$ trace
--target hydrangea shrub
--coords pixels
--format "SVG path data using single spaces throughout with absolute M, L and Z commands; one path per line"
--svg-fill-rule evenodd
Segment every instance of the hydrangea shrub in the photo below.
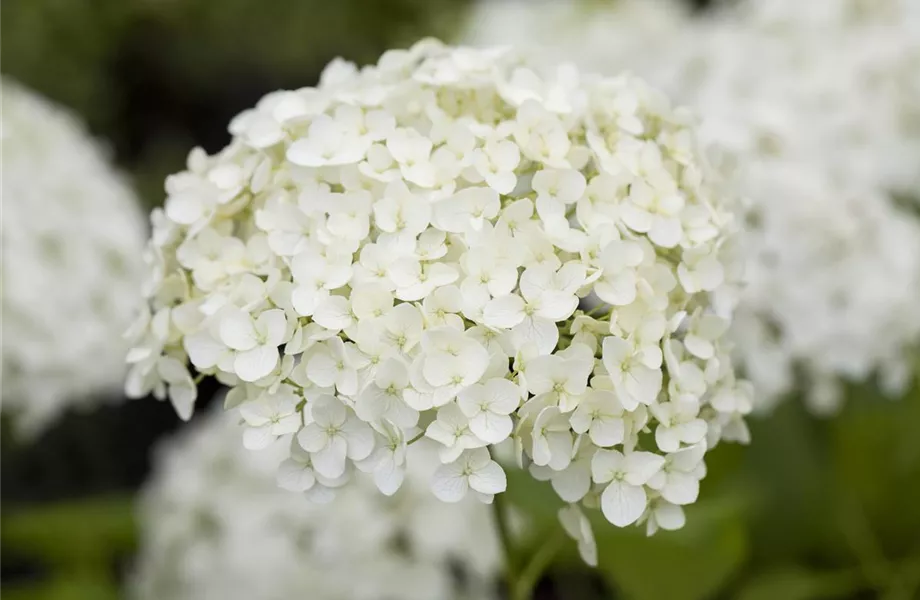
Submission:
M 137 307 L 136 292 L 145 270 L 141 256 L 146 235 L 143 216 L 134 193 L 112 165 L 104 150 L 73 115 L 6 77 L 0 84 L 2 144 L 0 167 L 3 181 L 2 250 L 2 373 L 3 413 L 10 415 L 18 432 L 34 436 L 70 406 L 117 395 L 125 374 L 124 355 L 128 345 L 121 336 Z
M 500 565 L 499 546 L 490 511 L 472 498 L 453 506 L 440 502 L 429 493 L 427 481 L 439 464 L 435 442 L 424 440 L 410 448 L 405 485 L 392 497 L 380 494 L 371 479 L 358 480 L 340 492 L 333 503 L 309 503 L 277 486 L 276 475 L 290 448 L 282 443 L 258 453 L 246 451 L 239 442 L 239 426 L 233 413 L 211 413 L 159 449 L 154 474 L 142 495 L 140 512 L 141 544 L 130 581 L 130 597 L 136 600 L 240 600 L 308 597 L 317 600 L 431 600 L 486 600 L 493 597 Z M 287 488 L 291 481 L 282 477 L 281 482 Z M 293 452 L 301 452 L 295 441 Z
M 195 384 L 190 369 L 231 386 L 226 406 L 240 413 L 244 446 L 257 450 L 290 436 L 293 450 L 280 475 L 287 486 L 321 500 L 356 477 L 370 476 L 383 494 L 393 494 L 404 478 L 408 446 L 424 435 L 439 444 L 441 463 L 430 481 L 435 496 L 450 503 L 471 495 L 487 503 L 506 489 L 505 471 L 492 455 L 494 447 L 512 441 L 516 458 L 573 505 L 563 520 L 591 547 L 577 504 L 598 507 L 616 527 L 645 521 L 649 530 L 682 526 L 682 506 L 696 501 L 705 453 L 723 439 L 747 440 L 743 417 L 751 408 L 751 388 L 736 378 L 722 338 L 731 312 L 713 305 L 713 294 L 728 286 L 724 255 L 735 227 L 733 202 L 715 188 L 694 140 L 694 121 L 637 78 L 583 76 L 569 66 L 541 76 L 507 50 L 456 48 L 425 40 L 408 50 L 387 52 L 376 65 L 359 68 L 340 60 L 329 64 L 317 87 L 271 93 L 231 122 L 231 144 L 213 157 L 195 149 L 184 172 L 169 177 L 165 207 L 154 212 L 147 310 L 137 327 L 129 385 L 134 393 L 168 396 L 184 418 L 194 410 Z M 592 294 L 601 303 L 590 314 L 578 309 L 580 299 Z

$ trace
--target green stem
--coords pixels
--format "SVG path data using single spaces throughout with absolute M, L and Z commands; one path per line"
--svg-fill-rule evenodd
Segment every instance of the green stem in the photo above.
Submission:
M 597 305 L 584 314 L 588 316 L 592 317 L 599 313 L 610 307 L 605 303 L 602 302 Z
M 425 431 L 423 430 L 414 437 L 408 441 L 406 445 L 409 446 L 413 444 L 418 441 L 425 436 Z
M 539 548 L 532 556 L 521 572 L 511 592 L 511 600 L 531 600 L 534 589 L 547 568 L 552 562 L 560 548 L 564 539 L 564 533 L 562 529 L 557 528 L 554 535 L 543 544 Z

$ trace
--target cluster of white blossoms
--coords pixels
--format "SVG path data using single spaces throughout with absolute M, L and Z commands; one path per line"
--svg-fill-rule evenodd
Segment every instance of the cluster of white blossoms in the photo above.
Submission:
M 802 161 L 847 185 L 870 186 L 885 192 L 915 193 L 920 183 L 920 35 L 920 10 L 915 0 L 815 0 L 804 4 L 795 0 L 747 0 L 693 23 L 672 51 L 684 55 L 680 66 L 662 57 L 660 73 L 653 78 L 671 81 L 673 92 L 698 105 L 713 129 L 702 134 L 734 152 L 789 162 Z
M 564 501 L 599 507 L 617 527 L 645 521 L 650 529 L 680 527 L 683 506 L 696 500 L 704 453 L 722 439 L 747 440 L 743 417 L 751 408 L 751 387 L 735 379 L 723 340 L 729 315 L 711 309 L 710 297 L 726 285 L 721 255 L 733 227 L 732 202 L 711 190 L 686 111 L 671 109 L 664 97 L 635 78 L 582 77 L 570 67 L 543 78 L 503 49 L 452 48 L 427 39 L 406 51 L 387 52 L 376 65 L 360 69 L 339 60 L 326 67 L 318 87 L 272 93 L 231 122 L 232 143 L 215 157 L 193 150 L 186 171 L 168 178 L 165 209 L 154 213 L 149 307 L 138 326 L 129 385 L 132 392 L 168 395 L 183 416 L 191 414 L 196 388 L 188 365 L 233 387 L 226 404 L 240 412 L 245 447 L 259 449 L 288 434 L 296 439 L 284 473 L 288 486 L 321 498 L 364 471 L 385 495 L 394 493 L 404 478 L 407 447 L 423 435 L 439 443 L 442 465 L 432 476 L 432 492 L 447 503 L 472 495 L 487 503 L 507 488 L 504 469 L 491 457 L 491 447 L 513 438 L 517 461 L 552 484 Z M 602 302 L 592 315 L 578 310 L 579 299 L 592 293 Z
M 359 481 L 343 490 L 332 504 L 312 504 L 276 485 L 276 470 L 289 462 L 290 441 L 280 441 L 262 453 L 248 452 L 240 445 L 237 420 L 232 413 L 211 414 L 162 448 L 154 474 L 142 497 L 140 514 L 141 542 L 130 583 L 130 597 L 136 600 L 283 600 L 300 597 L 315 600 L 484 600 L 494 597 L 501 564 L 491 511 L 471 498 L 456 506 L 437 501 L 427 489 L 427 479 L 438 463 L 434 442 L 420 443 L 407 450 L 410 461 L 404 486 L 392 497 L 382 496 L 369 480 Z M 279 482 L 287 488 L 292 480 L 280 477 Z M 293 453 L 302 452 L 294 441 Z
M 546 62 L 569 58 L 600 72 L 613 73 L 628 67 L 701 113 L 700 140 L 718 151 L 718 166 L 735 191 L 751 202 L 743 244 L 751 260 L 730 337 L 764 407 L 793 391 L 805 389 L 813 409 L 831 411 L 840 404 L 840 380 L 863 380 L 877 373 L 892 394 L 905 389 L 920 333 L 920 223 L 895 200 L 920 193 L 920 4 L 911 0 L 757 0 L 729 3 L 696 17 L 669 1 L 622 0 L 590 11 L 578 2 L 563 3 L 570 17 L 557 14 L 543 23 L 548 34 L 533 51 Z M 470 31 L 469 38 L 486 44 L 530 34 L 523 11 L 537 22 L 545 17 L 542 7 L 520 6 L 514 20 L 493 21 L 502 12 L 495 3 L 483 3 L 477 23 L 492 21 L 493 38 L 484 37 L 482 27 Z M 581 20 L 585 27 L 560 28 L 556 24 Z
M 137 310 L 136 289 L 143 277 L 142 251 L 147 234 L 142 213 L 134 195 L 81 124 L 64 110 L 4 77 L 0 89 L 3 108 L 0 117 L 2 188 L 2 298 L 2 384 L 3 412 L 11 417 L 17 429 L 27 435 L 36 433 L 70 405 L 108 395 L 117 396 L 125 374 L 124 356 L 127 346 L 121 336 Z

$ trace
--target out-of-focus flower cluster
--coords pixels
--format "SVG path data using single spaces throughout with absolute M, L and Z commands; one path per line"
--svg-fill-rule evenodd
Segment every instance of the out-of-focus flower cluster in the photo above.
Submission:
M 248 452 L 239 444 L 238 421 L 232 413 L 212 414 L 161 451 L 154 477 L 143 496 L 141 514 L 142 544 L 131 583 L 134 600 L 231 600 L 309 598 L 317 600 L 452 599 L 482 600 L 493 597 L 501 564 L 491 511 L 471 498 L 457 505 L 446 505 L 431 496 L 426 482 L 438 463 L 434 442 L 424 442 L 409 449 L 409 465 L 405 485 L 394 497 L 381 496 L 371 481 L 361 480 L 341 492 L 332 504 L 306 504 L 300 496 L 278 488 L 275 475 L 280 464 L 284 474 L 288 445 L 281 441 L 262 452 Z M 295 479 L 282 474 L 277 481 L 287 488 Z M 301 453 L 295 441 L 293 453 Z
M 726 285 L 722 252 L 734 225 L 731 201 L 713 192 L 694 142 L 691 118 L 638 79 L 586 77 L 564 67 L 544 79 L 504 50 L 455 49 L 427 40 L 360 70 L 340 60 L 329 64 L 318 87 L 272 93 L 232 122 L 233 143 L 214 157 L 193 150 L 186 171 L 168 178 L 165 210 L 154 212 L 148 309 L 137 328 L 128 386 L 133 394 L 168 395 L 184 417 L 192 412 L 196 389 L 188 365 L 233 387 L 227 399 L 244 420 L 243 445 L 256 450 L 293 434 L 292 454 L 281 471 L 287 487 L 324 499 L 363 470 L 385 495 L 394 493 L 404 479 L 408 445 L 423 435 L 439 443 L 441 463 L 431 481 L 439 499 L 455 503 L 470 494 L 488 503 L 506 488 L 506 475 L 489 448 L 513 438 L 518 461 L 552 484 L 566 502 L 600 506 L 608 520 L 619 527 L 645 520 L 650 531 L 683 525 L 682 505 L 696 501 L 705 451 L 722 439 L 747 440 L 743 416 L 752 408 L 750 387 L 735 379 L 722 339 L 730 320 L 712 309 L 710 297 Z M 601 301 L 593 315 L 577 310 L 579 298 L 591 293 Z M 575 508 L 565 522 L 582 522 Z
M 606 73 L 632 68 L 702 114 L 701 140 L 718 148 L 720 169 L 750 203 L 745 245 L 751 259 L 731 337 L 762 402 L 768 404 L 794 389 L 797 369 L 802 368 L 809 379 L 809 399 L 816 410 L 832 410 L 840 401 L 839 380 L 863 380 L 877 372 L 891 392 L 903 391 L 920 331 L 920 224 L 895 199 L 917 193 L 920 158 L 920 6 L 910 0 L 818 0 L 806 3 L 784 0 L 738 2 L 693 18 L 671 2 L 625 1 L 600 9 L 601 19 L 576 3 L 567 4 L 569 22 L 591 18 L 584 31 L 573 26 L 571 35 L 557 35 L 534 51 L 555 61 L 567 57 Z M 485 2 L 475 23 L 491 22 L 503 39 L 531 33 L 524 17 L 495 22 L 502 11 Z M 534 21 L 544 18 L 542 9 L 520 6 Z M 486 44 L 497 42 L 476 29 L 469 36 Z M 558 14 L 547 28 L 566 20 Z
M 649 80 L 646 74 L 655 75 L 660 67 L 660 57 L 688 25 L 691 17 L 684 0 L 554 0 L 547 2 L 535 2 L 531 0 L 478 0 L 468 16 L 461 36 L 463 43 L 479 48 L 501 44 L 524 51 L 530 61 L 542 65 L 554 65 L 561 61 L 571 61 L 584 71 L 608 74 L 629 71 Z M 651 82 L 660 87 L 662 82 Z
M 146 234 L 142 214 L 130 189 L 108 162 L 100 147 L 69 113 L 7 79 L 2 80 L 2 199 L 3 412 L 11 415 L 17 428 L 29 435 L 44 427 L 70 404 L 118 391 L 125 373 L 123 332 L 136 310 L 136 289 L 143 275 L 142 251 Z

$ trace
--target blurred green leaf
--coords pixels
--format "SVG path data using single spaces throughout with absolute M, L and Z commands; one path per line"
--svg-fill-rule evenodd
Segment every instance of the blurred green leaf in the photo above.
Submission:
M 119 554 L 130 552 L 135 546 L 136 538 L 133 506 L 129 498 L 111 497 L 60 503 L 48 506 L 31 507 L 27 509 L 4 508 L 0 538 L 4 553 L 12 553 L 22 557 L 39 560 L 56 571 L 85 571 L 102 568 L 108 569 Z
M 751 421 L 752 443 L 733 481 L 746 485 L 755 503 L 749 521 L 752 539 L 756 540 L 752 558 L 757 563 L 763 563 L 767 568 L 808 559 L 817 549 L 841 545 L 835 522 L 828 518 L 831 485 L 830 450 L 827 439 L 826 422 L 808 413 L 799 398 L 790 398 L 769 415 L 754 417 Z
M 599 523 L 595 528 L 599 553 L 599 567 L 608 581 L 627 598 L 635 600 L 701 600 L 712 596 L 724 587 L 746 561 L 749 550 L 749 541 L 740 514 L 740 506 L 728 498 L 717 501 L 711 498 L 704 506 L 691 507 L 688 511 L 687 527 L 677 532 L 660 532 L 652 537 L 646 537 L 642 528 L 619 530 Z
M 62 577 L 39 583 L 14 586 L 3 586 L 3 600 L 118 600 L 121 596 L 116 585 L 112 582 L 89 575 L 80 575 Z
M 122 108 L 116 85 L 107 71 L 118 47 L 127 32 L 132 17 L 140 3 L 133 0 L 4 0 L 0 41 L 3 57 L 3 71 L 44 94 L 75 109 L 89 119 L 93 128 L 105 129 L 116 125 L 113 116 Z
M 526 471 L 506 465 L 508 481 L 507 492 L 510 503 L 523 512 L 527 519 L 535 520 L 539 524 L 545 525 L 556 521 L 558 510 L 563 507 L 564 503 L 553 490 L 549 482 L 542 482 L 535 479 Z
M 830 424 L 834 462 L 832 466 L 835 479 L 835 492 L 841 526 L 862 527 L 862 536 L 871 535 L 879 550 L 892 559 L 920 551 L 920 436 L 916 433 L 920 418 L 920 390 L 915 389 L 898 401 L 884 398 L 868 389 L 858 388 L 849 397 L 847 410 Z
M 738 600 L 818 600 L 848 597 L 860 587 L 860 579 L 857 574 L 847 571 L 836 573 L 823 573 L 806 570 L 800 567 L 791 566 L 787 568 L 766 573 L 754 577 L 752 581 L 746 585 L 738 596 Z

